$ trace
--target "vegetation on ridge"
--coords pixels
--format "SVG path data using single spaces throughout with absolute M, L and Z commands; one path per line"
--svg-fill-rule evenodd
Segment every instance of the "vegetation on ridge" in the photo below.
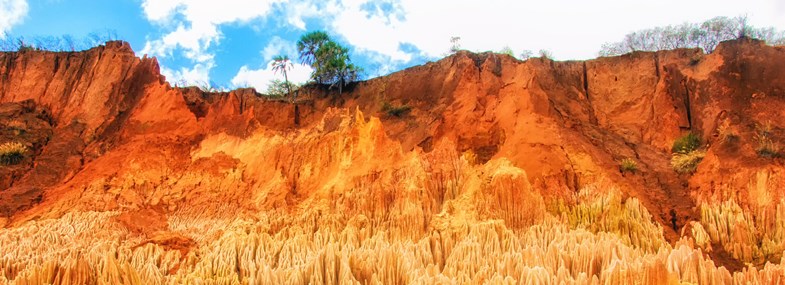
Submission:
M 287 73 L 293 66 L 288 56 L 284 55 L 279 55 L 274 57 L 271 63 L 272 70 L 276 73 L 282 73 L 285 79 L 284 84 L 285 89 L 288 96 L 291 102 L 295 101 L 292 95 L 292 87 L 289 82 Z
M 674 170 L 679 173 L 691 173 L 695 171 L 699 163 L 705 157 L 706 151 L 698 149 L 701 145 L 701 138 L 695 134 L 690 132 L 674 141 L 672 148 L 673 155 L 671 161 L 671 165 Z
M 329 35 L 322 31 L 312 31 L 301 36 L 297 43 L 297 48 L 302 63 L 310 65 L 314 70 L 310 78 L 320 84 L 328 84 L 332 87 L 337 87 L 341 94 L 344 87 L 350 83 L 357 80 L 362 70 L 359 66 L 353 64 L 349 55 L 349 49 L 332 40 Z
M 764 122 L 766 123 L 756 125 L 756 129 L 755 138 L 757 145 L 755 149 L 758 156 L 768 158 L 775 158 L 781 156 L 781 148 L 778 143 L 774 142 L 773 137 L 773 128 L 770 122 Z
M 70 52 L 82 50 L 86 50 L 105 43 L 108 41 L 118 40 L 119 38 L 116 32 L 112 30 L 107 30 L 103 32 L 93 32 L 82 38 L 74 37 L 70 35 L 54 36 L 42 36 L 32 37 L 16 36 L 6 33 L 0 34 L 0 51 L 30 51 L 34 50 L 45 51 L 51 51 Z
M 673 144 L 672 149 L 671 148 L 672 153 L 688 153 L 694 151 L 700 147 L 700 141 L 701 141 L 700 137 L 693 133 L 690 132 L 685 135 L 677 139 Z
M 722 41 L 748 37 L 760 39 L 770 44 L 778 45 L 785 44 L 785 32 L 777 30 L 771 27 L 767 28 L 757 28 L 750 25 L 745 16 L 732 18 L 724 17 L 716 17 L 701 23 L 686 23 L 674 26 L 659 27 L 628 33 L 622 41 L 603 44 L 599 56 L 612 56 L 624 54 L 635 51 L 650 51 L 667 50 L 681 48 L 700 48 L 709 54 Z

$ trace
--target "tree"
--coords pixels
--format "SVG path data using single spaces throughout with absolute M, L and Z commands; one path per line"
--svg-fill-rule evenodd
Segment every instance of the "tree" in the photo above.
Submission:
M 301 61 L 305 64 L 309 64 L 314 70 L 310 77 L 321 84 L 330 84 L 330 89 L 337 86 L 341 94 L 343 87 L 358 79 L 362 69 L 352 63 L 349 54 L 349 49 L 330 39 L 329 35 L 320 31 L 305 33 L 297 43 L 297 47 L 300 54 Z
M 313 67 L 315 70 L 319 68 L 320 62 L 316 60 L 316 54 L 322 45 L 332 41 L 329 36 L 329 35 L 322 31 L 312 31 L 314 32 L 309 32 L 301 36 L 297 43 L 297 48 L 299 55 L 302 64 L 307 64 Z M 318 83 L 322 83 L 321 78 L 317 77 L 315 79 Z
M 26 37 L 20 36 L 16 37 L 4 32 L 0 33 L 0 51 L 36 50 L 57 51 L 68 51 L 85 50 L 105 43 L 105 42 L 117 39 L 117 34 L 109 29 L 107 32 L 103 33 L 94 32 L 83 38 L 76 38 L 70 35 L 54 36 L 46 36 Z
M 289 96 L 291 101 L 293 102 L 294 98 L 291 97 L 291 87 L 289 83 L 288 78 L 287 71 L 291 69 L 293 66 L 288 56 L 284 55 L 279 55 L 274 57 L 271 63 L 272 69 L 276 74 L 279 72 L 283 73 L 287 89 L 287 93 Z
M 545 59 L 553 59 L 552 54 L 549 50 L 543 49 L 542 49 L 538 51 L 540 58 Z
M 273 79 L 269 81 L 266 93 L 267 96 L 274 97 L 286 98 L 289 92 L 295 92 L 300 87 L 293 83 L 289 82 L 287 83 L 278 79 Z
M 519 56 L 519 58 L 522 60 L 526 60 L 532 57 L 533 56 L 533 52 L 530 50 L 523 50 Z
M 508 46 L 505 46 L 497 53 L 502 54 L 506 54 L 512 57 L 515 57 L 513 50 Z
M 326 82 L 331 83 L 331 87 L 338 85 L 340 95 L 344 86 L 357 79 L 361 69 L 352 63 L 348 53 L 348 49 L 333 41 L 328 41 L 319 48 L 316 53 L 316 62 L 319 63 L 315 72 L 319 78 L 323 78 Z
M 763 40 L 770 44 L 777 44 L 785 42 L 785 32 L 778 31 L 773 28 L 756 28 L 748 24 L 746 16 L 732 18 L 724 17 L 716 17 L 700 23 L 687 23 L 675 26 L 658 27 L 634 32 L 626 35 L 621 42 L 603 44 L 599 56 L 606 56 L 619 55 L 635 51 L 652 51 L 682 48 L 700 48 L 709 54 L 720 42 L 739 38 L 750 37 Z
M 449 50 L 450 54 L 453 54 L 457 52 L 461 49 L 461 47 L 460 43 L 461 37 L 457 36 L 454 36 L 450 38 L 451 46 Z

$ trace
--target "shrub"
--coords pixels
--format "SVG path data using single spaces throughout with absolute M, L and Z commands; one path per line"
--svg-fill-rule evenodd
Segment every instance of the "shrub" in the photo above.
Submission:
M 772 140 L 767 138 L 765 139 L 759 139 L 758 143 L 758 147 L 756 148 L 756 152 L 759 157 L 772 158 L 781 157 L 781 148 L 778 144 L 771 141 Z
M 672 148 L 672 152 L 675 153 L 686 154 L 692 152 L 700 147 L 700 137 L 690 132 L 674 141 Z
M 396 106 L 392 106 L 389 102 L 385 102 L 382 107 L 382 111 L 384 111 L 388 116 L 392 116 L 400 118 L 407 114 L 411 111 L 411 107 L 407 105 Z
M 296 95 L 296 92 L 301 87 L 294 83 L 290 82 L 286 82 L 276 79 L 272 79 L 269 83 L 265 95 L 269 97 L 275 98 L 279 98 L 283 99 L 287 97 L 289 90 Z
M 7 142 L 0 145 L 0 162 L 4 165 L 9 165 L 18 164 L 24 157 L 24 153 L 28 150 L 25 146 L 18 142 Z
M 541 49 L 539 52 L 539 54 L 540 58 L 545 59 L 547 59 L 552 60 L 553 58 L 552 54 L 549 50 Z
M 620 168 L 621 172 L 635 172 L 637 169 L 637 162 L 634 160 L 630 158 L 625 158 L 621 161 Z
M 756 130 L 755 139 L 758 144 L 755 150 L 759 157 L 770 158 L 781 157 L 781 148 L 778 143 L 774 142 L 772 139 L 772 127 L 769 121 L 765 123 L 756 126 Z
M 745 16 L 732 18 L 724 17 L 718 17 L 699 23 L 687 23 L 641 30 L 627 34 L 622 41 L 603 44 L 599 55 L 605 56 L 619 55 L 635 51 L 653 51 L 680 48 L 701 48 L 705 53 L 710 53 L 720 42 L 745 37 L 757 38 L 772 44 L 782 43 L 785 39 L 785 35 L 773 28 L 762 27 L 758 28 L 750 26 Z M 696 64 L 699 62 L 693 59 L 691 64 Z
M 697 167 L 700 162 L 705 156 L 706 152 L 703 150 L 695 150 L 685 153 L 674 153 L 674 154 L 671 160 L 671 166 L 676 172 L 681 173 L 691 173 L 695 171 Z
M 20 45 L 17 51 L 20 52 L 27 52 L 36 50 L 33 46 L 29 45 Z
M 515 57 L 513 50 L 508 46 L 506 46 L 497 52 L 500 54 L 504 54 L 508 55 L 512 57 Z

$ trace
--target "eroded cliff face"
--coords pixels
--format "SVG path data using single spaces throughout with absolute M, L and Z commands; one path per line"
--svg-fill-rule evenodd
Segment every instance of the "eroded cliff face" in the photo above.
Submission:
M 785 201 L 782 158 L 761 158 L 756 151 L 762 127 L 774 143 L 782 139 L 785 79 L 785 49 L 749 40 L 722 43 L 711 55 L 694 49 L 635 54 L 580 62 L 555 62 L 545 59 L 516 60 L 506 55 L 459 53 L 442 60 L 357 84 L 341 95 L 314 87 L 301 90 L 296 103 L 268 100 L 248 89 L 217 93 L 170 87 L 159 73 L 155 59 L 137 59 L 126 43 L 116 42 L 78 53 L 25 52 L 0 54 L 0 142 L 20 141 L 30 149 L 22 163 L 0 168 L 0 283 L 22 284 L 55 283 L 220 283 L 269 284 L 550 283 L 563 281 L 570 284 L 621 283 L 735 282 L 778 283 L 784 279 L 781 262 L 785 238 Z M 671 143 L 688 130 L 703 136 L 708 153 L 694 174 L 678 174 L 669 167 Z M 626 157 L 637 161 L 638 171 L 621 173 L 618 163 Z M 398 116 L 386 112 L 384 106 L 411 106 L 411 111 Z

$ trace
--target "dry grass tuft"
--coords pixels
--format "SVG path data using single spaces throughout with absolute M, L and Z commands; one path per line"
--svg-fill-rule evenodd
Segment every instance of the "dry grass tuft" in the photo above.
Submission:
M 677 153 L 673 154 L 671 161 L 671 166 L 676 172 L 681 173 L 691 173 L 695 171 L 700 161 L 704 158 L 706 154 L 706 150 L 696 150 L 686 153 Z
M 717 127 L 717 132 L 718 138 L 720 142 L 729 143 L 735 142 L 739 140 L 739 136 L 737 131 L 735 129 L 730 123 L 730 120 L 726 119 Z
M 770 158 L 775 158 L 781 156 L 781 149 L 780 145 L 773 140 L 773 128 L 770 122 L 767 122 L 762 124 L 758 124 L 756 127 L 755 139 L 757 143 L 755 150 L 759 157 Z
M 620 171 L 623 172 L 633 172 L 633 173 L 638 170 L 637 163 L 636 161 L 630 158 L 625 158 L 621 161 L 620 166 Z
M 25 152 L 26 154 L 27 148 L 19 142 L 7 142 L 0 145 L 0 163 L 4 165 L 12 165 L 20 163 L 24 157 Z

